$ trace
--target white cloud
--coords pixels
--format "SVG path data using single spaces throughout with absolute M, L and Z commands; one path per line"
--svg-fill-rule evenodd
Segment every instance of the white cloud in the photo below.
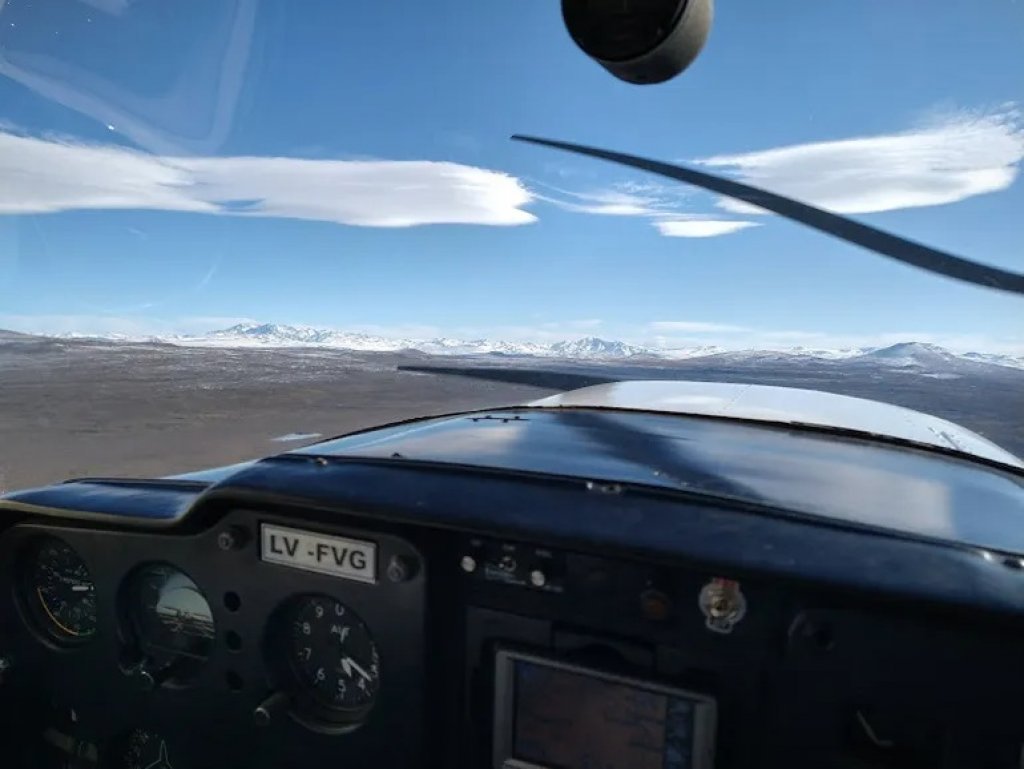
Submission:
M 1016 178 L 1024 152 L 1024 129 L 1020 113 L 1011 107 L 989 114 L 958 113 L 913 130 L 892 134 L 794 145 L 747 153 L 715 156 L 696 161 L 704 166 L 733 173 L 744 182 L 840 213 L 866 213 L 945 204 L 1008 188 Z M 723 197 L 718 204 L 722 209 L 745 214 L 765 212 L 761 209 Z
M 740 220 L 726 220 L 695 218 L 685 219 L 663 219 L 655 221 L 654 225 L 662 235 L 669 237 L 703 238 L 712 237 L 733 233 L 751 227 L 759 226 L 758 223 Z
M 503 173 L 450 162 L 366 160 L 314 160 L 280 157 L 174 157 L 149 155 L 114 145 L 87 145 L 76 141 L 28 137 L 0 131 L 0 213 L 38 213 L 82 209 L 142 209 L 316 220 L 367 227 L 400 227 L 441 223 L 513 225 L 533 222 L 536 217 L 523 209 L 533 198 L 518 179 Z
M 649 329 L 658 332 L 708 333 L 727 333 L 749 331 L 748 327 L 712 322 L 686 321 L 656 321 L 648 324 Z
M 610 188 L 592 190 L 585 192 L 574 192 L 547 185 L 541 185 L 557 194 L 540 197 L 546 201 L 568 211 L 595 215 L 639 217 L 649 219 L 663 236 L 702 238 L 720 236 L 757 225 L 753 222 L 729 220 L 685 213 L 680 208 L 685 199 L 692 195 L 692 191 L 682 186 L 672 187 L 654 183 L 631 180 L 620 183 Z
M 599 189 L 586 192 L 573 192 L 544 185 L 560 196 L 549 196 L 542 199 L 566 210 L 581 213 L 617 216 L 640 216 L 653 217 L 662 215 L 671 210 L 669 202 L 650 193 L 650 190 L 642 191 L 630 189 L 630 185 L 605 189 Z
M 794 145 L 746 153 L 724 154 L 691 161 L 717 171 L 728 173 L 747 183 L 840 213 L 865 213 L 945 204 L 1004 189 L 1015 181 L 1024 155 L 1024 120 L 1012 104 L 998 111 L 985 113 L 960 112 L 905 132 Z M 554 194 L 537 197 L 570 211 L 605 216 L 632 216 L 647 219 L 664 237 L 715 238 L 757 226 L 759 222 L 694 211 L 691 199 L 694 193 L 690 188 L 643 181 L 625 181 L 608 188 L 576 192 L 543 185 Z M 732 214 L 766 214 L 765 210 L 727 197 L 718 197 L 717 207 Z

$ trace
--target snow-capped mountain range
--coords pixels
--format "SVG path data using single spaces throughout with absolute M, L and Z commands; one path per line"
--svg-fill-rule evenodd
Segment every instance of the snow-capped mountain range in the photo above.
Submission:
M 774 363 L 822 360 L 841 360 L 876 364 L 908 369 L 935 370 L 974 364 L 996 365 L 1024 370 L 1024 356 L 973 352 L 955 353 L 936 345 L 917 342 L 905 342 L 879 348 L 815 349 L 799 347 L 774 350 L 730 350 L 711 345 L 672 349 L 647 347 L 593 337 L 588 337 L 551 343 L 521 342 L 482 339 L 466 340 L 444 337 L 426 339 L 389 337 L 334 329 L 266 323 L 244 323 L 200 335 L 179 335 L 133 339 L 121 336 L 103 337 L 119 341 L 144 341 L 194 347 L 255 348 L 320 348 L 372 352 L 416 351 L 434 355 L 460 356 L 473 355 L 496 355 L 597 361 L 604 360 L 616 361 L 653 359 L 672 360 L 702 358 L 720 364 L 757 362 Z M 83 334 L 69 334 L 64 337 L 87 337 Z

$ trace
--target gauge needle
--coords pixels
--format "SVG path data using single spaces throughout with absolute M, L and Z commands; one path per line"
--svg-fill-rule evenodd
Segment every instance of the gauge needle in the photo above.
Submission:
M 344 673 L 351 678 L 353 669 L 361 676 L 368 681 L 371 680 L 371 676 L 357 663 L 348 656 L 342 658 L 341 662 Z

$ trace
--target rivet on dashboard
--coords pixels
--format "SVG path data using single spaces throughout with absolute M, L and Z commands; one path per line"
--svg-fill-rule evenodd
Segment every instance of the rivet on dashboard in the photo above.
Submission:
M 324 467 L 328 465 L 328 460 L 323 457 L 315 457 L 313 461 L 318 466 Z
M 623 488 L 620 484 L 614 483 L 606 483 L 591 481 L 586 481 L 586 489 L 589 491 L 606 494 L 615 495 L 622 494 Z

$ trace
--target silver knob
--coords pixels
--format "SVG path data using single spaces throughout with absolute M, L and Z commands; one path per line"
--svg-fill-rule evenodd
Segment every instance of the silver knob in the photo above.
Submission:
M 464 555 L 461 560 L 460 565 L 462 570 L 467 573 L 473 573 L 477 568 L 477 561 L 470 555 Z
M 263 727 L 267 726 L 274 720 L 274 714 L 282 711 L 287 704 L 288 700 L 288 695 L 283 691 L 272 694 L 259 705 L 253 712 L 253 718 L 255 725 Z

